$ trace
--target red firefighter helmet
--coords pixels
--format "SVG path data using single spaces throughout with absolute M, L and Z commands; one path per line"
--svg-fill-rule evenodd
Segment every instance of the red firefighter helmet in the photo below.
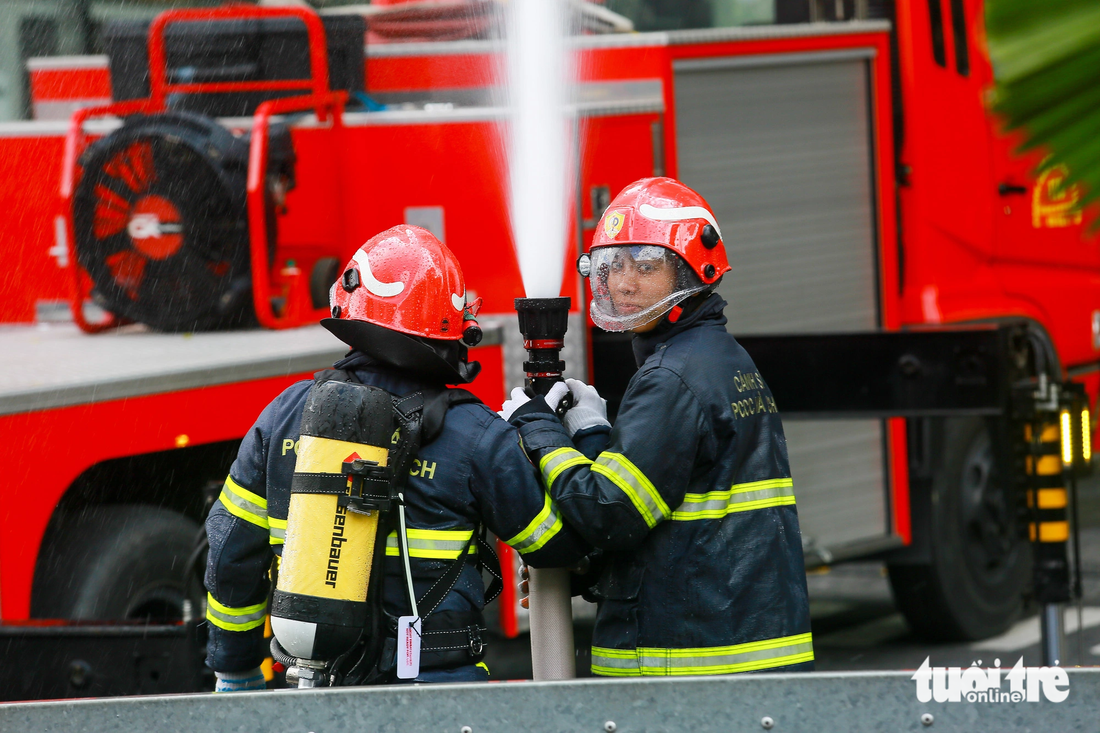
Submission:
M 591 316 L 599 327 L 613 331 L 630 330 L 660 317 L 686 298 L 709 289 L 730 269 L 719 226 L 713 211 L 701 195 L 675 179 L 660 177 L 639 180 L 623 189 L 609 205 L 596 228 L 589 254 L 581 257 L 577 265 L 581 274 L 589 278 L 593 296 Z M 615 274 L 628 272 L 643 278 L 654 269 L 663 271 L 663 296 L 654 300 L 629 294 L 616 296 Z
M 730 269 L 719 226 L 713 211 L 701 195 L 677 180 L 666 177 L 641 179 L 629 185 L 618 194 L 604 213 L 593 237 L 592 247 L 651 244 L 673 250 L 689 264 L 704 284 L 711 284 Z
M 476 312 L 467 302 L 463 275 L 458 261 L 446 246 L 425 229 L 409 225 L 400 225 L 377 234 L 358 249 L 330 289 L 331 318 L 322 319 L 322 324 L 344 342 L 378 360 L 430 376 L 446 377 L 447 382 L 470 381 L 477 372 L 477 363 L 466 363 L 466 345 L 476 345 L 482 336 L 475 318 Z M 440 359 L 448 367 L 440 371 Z

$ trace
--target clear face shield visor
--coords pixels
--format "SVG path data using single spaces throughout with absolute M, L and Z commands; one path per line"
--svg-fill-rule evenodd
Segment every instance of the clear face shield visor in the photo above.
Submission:
M 673 251 L 664 247 L 652 245 L 629 245 L 618 247 L 598 247 L 590 253 L 588 278 L 592 294 L 591 316 L 595 324 L 604 330 L 617 332 L 633 330 L 663 316 L 682 300 L 702 291 L 706 287 L 686 262 Z

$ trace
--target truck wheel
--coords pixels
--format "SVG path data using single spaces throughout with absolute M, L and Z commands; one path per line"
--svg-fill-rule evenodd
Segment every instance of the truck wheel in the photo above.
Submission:
M 1030 547 L 1017 534 L 1011 490 L 996 473 L 992 439 L 982 418 L 961 418 L 943 420 L 943 459 L 932 481 L 929 521 L 931 564 L 887 566 L 895 602 L 916 634 L 927 640 L 950 641 L 978 640 L 1002 633 L 1019 617 L 1023 606 L 1023 595 L 1031 574 Z
M 194 521 L 176 512 L 145 505 L 107 505 L 91 508 L 76 516 L 66 517 L 55 523 L 40 552 L 32 597 L 32 617 L 44 618 L 119 620 L 178 620 L 183 617 L 183 600 L 197 593 L 197 584 L 185 576 L 188 559 L 194 549 L 200 528 Z

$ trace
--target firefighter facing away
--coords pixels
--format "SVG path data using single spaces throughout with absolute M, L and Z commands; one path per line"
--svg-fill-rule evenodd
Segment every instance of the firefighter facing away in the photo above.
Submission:
M 713 292 L 723 274 L 730 270 L 718 222 L 703 197 L 672 178 L 649 178 L 631 184 L 614 199 L 597 227 L 589 256 L 580 258 L 579 270 L 590 279 L 592 320 L 606 331 L 634 331 L 633 348 L 639 369 L 628 384 L 613 428 L 607 423 L 604 403 L 594 388 L 573 379 L 535 400 L 516 390 L 504 407 L 566 522 L 602 551 L 592 592 L 599 604 L 592 649 L 592 672 L 608 676 L 725 674 L 753 671 L 802 671 L 814 668 L 803 554 L 785 438 L 773 396 L 745 350 L 725 331 L 724 300 Z M 576 404 L 559 422 L 552 410 L 568 390 Z
M 482 666 L 485 626 L 481 611 L 493 591 L 484 589 L 479 567 L 495 568 L 489 545 L 478 541 L 481 526 L 503 538 L 533 566 L 574 564 L 590 549 L 573 529 L 565 525 L 520 445 L 515 429 L 467 392 L 445 386 L 472 382 L 480 366 L 469 360 L 463 332 L 476 314 L 467 302 L 461 269 L 451 252 L 425 229 L 401 225 L 373 237 L 357 251 L 330 292 L 332 315 L 321 322 L 352 350 L 330 371 L 292 385 L 267 406 L 247 434 L 206 524 L 210 547 L 205 577 L 210 633 L 207 663 L 217 674 L 219 692 L 265 687 L 260 665 L 267 654 L 264 632 L 273 556 L 283 556 L 292 483 L 298 449 L 305 442 L 299 431 L 312 385 L 333 379 L 381 388 L 400 402 L 414 398 L 425 400 L 420 446 L 404 484 L 405 542 L 399 543 L 396 529 L 386 537 L 380 598 L 385 640 L 375 660 L 351 652 L 335 672 L 336 683 L 351 684 L 394 680 L 395 618 L 412 612 L 407 585 L 413 585 L 423 626 L 419 681 L 470 681 L 488 678 Z M 428 593 L 435 593 L 434 609 L 424 607 Z M 444 576 L 451 590 L 432 588 Z M 406 574 L 402 554 L 407 551 L 410 573 Z M 366 638 L 359 648 L 372 648 Z

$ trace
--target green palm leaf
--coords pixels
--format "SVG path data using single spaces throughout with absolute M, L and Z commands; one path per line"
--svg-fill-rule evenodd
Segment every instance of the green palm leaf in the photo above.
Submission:
M 1062 185 L 1080 184 L 1083 191 L 1081 205 L 1100 200 L 1100 1 L 1089 0 L 986 0 L 986 21 L 989 49 L 996 81 L 992 108 L 1005 119 L 1007 129 L 1020 129 L 1026 139 L 1022 150 L 1041 148 L 1050 154 L 1049 165 L 1065 164 L 1069 173 Z

